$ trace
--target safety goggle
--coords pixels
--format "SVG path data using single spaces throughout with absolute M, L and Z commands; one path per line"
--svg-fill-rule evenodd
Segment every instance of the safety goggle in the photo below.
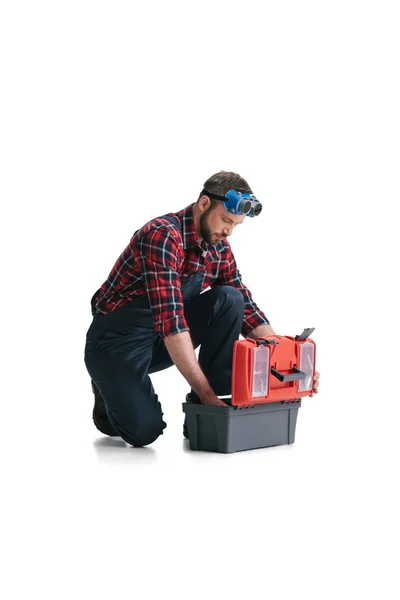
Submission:
M 222 201 L 226 210 L 231 213 L 239 215 L 244 215 L 251 217 L 258 216 L 262 210 L 262 205 L 258 199 L 252 194 L 235 190 L 230 190 L 223 196 L 209 192 L 204 188 L 204 194 L 209 196 L 210 198 L 214 198 Z

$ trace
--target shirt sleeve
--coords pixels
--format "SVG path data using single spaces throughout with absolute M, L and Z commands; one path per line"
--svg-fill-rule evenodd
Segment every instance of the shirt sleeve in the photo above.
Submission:
M 185 331 L 189 331 L 184 315 L 184 310 L 180 284 L 179 267 L 182 254 L 179 241 L 170 228 L 163 227 L 155 229 L 151 229 L 140 237 L 138 246 L 141 268 L 151 310 L 153 314 L 155 330 L 162 338 Z
M 237 267 L 236 260 L 229 246 L 226 262 L 226 265 L 223 270 L 211 284 L 210 287 L 215 287 L 219 285 L 229 285 L 237 289 L 242 293 L 244 300 L 244 319 L 241 333 L 245 338 L 256 327 L 265 324 L 270 324 L 266 316 L 259 308 L 253 299 L 251 293 L 247 287 L 243 284 L 241 275 Z

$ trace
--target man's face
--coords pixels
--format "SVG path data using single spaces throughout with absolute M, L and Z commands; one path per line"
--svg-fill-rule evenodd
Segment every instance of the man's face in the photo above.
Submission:
M 200 215 L 200 234 L 208 244 L 214 245 L 219 243 L 223 239 L 231 235 L 235 226 L 243 222 L 245 218 L 245 215 L 238 215 L 230 213 L 225 209 L 222 202 L 218 202 L 215 208 L 209 207 Z

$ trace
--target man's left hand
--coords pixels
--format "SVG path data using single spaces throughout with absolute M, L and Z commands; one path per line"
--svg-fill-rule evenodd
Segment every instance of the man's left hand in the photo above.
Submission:
M 312 391 L 309 395 L 312 397 L 314 393 L 316 394 L 318 393 L 319 379 L 320 375 L 319 372 L 315 372 L 315 374 L 313 378 L 313 387 Z
M 261 338 L 266 337 L 273 335 L 275 335 L 275 332 L 271 326 L 271 325 L 264 324 L 258 326 L 251 331 L 246 337 L 255 340 L 259 337 Z

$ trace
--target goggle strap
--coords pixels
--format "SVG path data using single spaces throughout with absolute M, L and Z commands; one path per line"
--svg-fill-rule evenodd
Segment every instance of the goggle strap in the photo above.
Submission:
M 214 198 L 220 200 L 225 201 L 227 200 L 226 196 L 224 196 L 214 193 L 210 192 L 205 188 L 204 187 L 201 195 L 206 195 L 210 197 L 210 198 Z M 242 193 L 249 193 L 251 197 L 252 195 L 254 195 L 249 192 L 244 190 L 235 190 Z

